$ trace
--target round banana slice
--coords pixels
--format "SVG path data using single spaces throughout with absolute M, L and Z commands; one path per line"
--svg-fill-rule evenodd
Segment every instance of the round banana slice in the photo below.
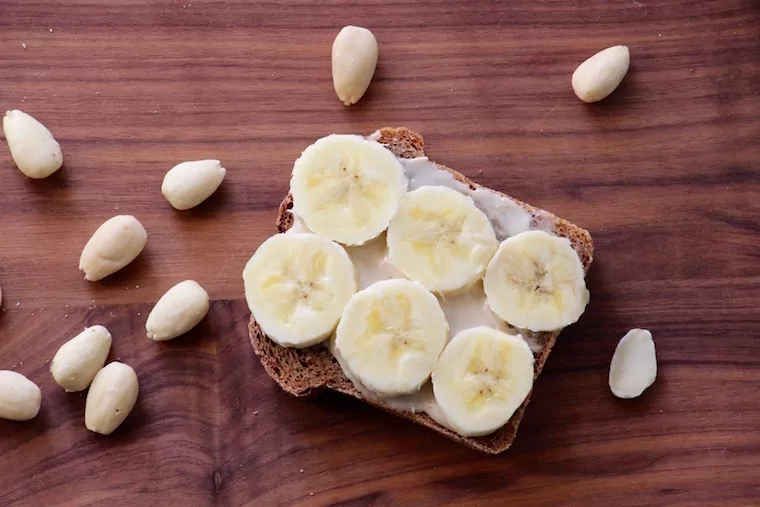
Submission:
M 266 335 L 283 347 L 303 348 L 319 343 L 332 333 L 345 306 L 357 289 L 355 270 L 353 264 L 345 250 L 335 242 L 311 233 L 290 233 L 274 235 L 262 243 L 246 265 L 243 272 L 246 300 L 254 318 Z
M 577 321 L 582 314 L 589 300 L 589 293 L 586 288 L 583 265 L 568 239 L 555 236 L 543 231 L 534 230 L 518 234 L 503 241 L 488 265 L 484 278 L 484 287 L 489 307 L 501 318 L 513 326 L 534 331 L 551 331 L 560 329 Z
M 389 225 L 387 239 L 390 261 L 408 277 L 423 284 L 431 291 L 442 291 L 455 290 L 470 284 L 482 277 L 488 263 L 498 248 L 498 242 L 488 217 L 476 207 L 471 198 L 450 188 L 438 186 L 424 186 L 407 194 Z
M 450 427 L 462 436 L 478 436 L 490 433 L 506 424 L 531 391 L 534 377 L 534 358 L 529 346 L 522 337 L 508 334 L 489 327 L 481 326 L 460 331 L 446 346 L 432 374 L 434 396 Z
M 310 230 L 320 235 L 347 245 L 361 245 L 381 234 L 387 227 L 407 189 L 408 182 L 403 167 L 393 154 L 379 143 L 353 135 L 330 135 L 317 141 L 306 149 L 295 163 L 290 183 L 295 212 L 302 218 Z
M 400 278 L 378 282 L 355 294 L 346 306 L 336 332 L 335 347 L 351 373 L 367 388 L 380 395 L 391 396 L 411 393 L 419 389 L 427 380 L 446 342 L 448 327 L 445 316 L 435 296 L 418 283 Z

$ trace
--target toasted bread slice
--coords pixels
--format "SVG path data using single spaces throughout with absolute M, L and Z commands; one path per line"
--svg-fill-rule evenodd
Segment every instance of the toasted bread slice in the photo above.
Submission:
M 265 370 L 286 392 L 298 397 L 313 395 L 326 388 L 357 398 L 371 405 L 430 428 L 457 442 L 485 453 L 496 454 L 507 450 L 514 440 L 518 428 L 530 399 L 530 394 L 507 423 L 494 433 L 479 437 L 464 437 L 438 424 L 425 413 L 415 413 L 393 409 L 375 400 L 366 398 L 344 374 L 338 363 L 326 347 L 319 345 L 304 349 L 283 348 L 268 338 L 262 331 L 255 320 L 251 319 L 249 330 L 251 343 Z M 552 214 L 513 199 L 520 206 L 532 214 L 535 226 L 540 215 L 541 228 L 550 230 L 555 234 L 569 239 L 580 258 L 587 273 L 593 258 L 593 243 L 590 235 L 587 231 Z M 379 141 L 398 157 L 411 158 L 424 156 L 422 136 L 401 126 L 400 128 L 381 128 Z M 542 346 L 535 360 L 535 378 L 540 374 L 560 332 L 535 333 L 532 339 Z M 279 232 L 286 232 L 293 224 L 293 217 L 290 211 L 293 204 L 292 197 L 289 193 L 280 205 L 276 225 Z M 463 175 L 447 167 L 437 164 L 439 168 L 449 172 L 458 180 L 474 189 L 481 187 Z

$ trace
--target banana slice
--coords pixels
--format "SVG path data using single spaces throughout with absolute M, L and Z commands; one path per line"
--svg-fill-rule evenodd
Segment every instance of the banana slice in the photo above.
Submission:
M 367 388 L 380 395 L 391 396 L 411 393 L 419 389 L 427 380 L 447 340 L 448 327 L 445 316 L 435 296 L 418 283 L 400 278 L 378 282 L 355 294 L 345 307 L 336 332 L 335 347 L 351 373 Z
M 311 233 L 289 233 L 272 236 L 260 245 L 243 270 L 246 299 L 253 316 L 266 334 L 281 346 L 301 348 L 313 345 L 323 340 L 332 333 L 345 306 L 357 289 L 354 266 L 345 250 L 334 242 Z
M 513 326 L 534 331 L 551 331 L 560 329 L 577 321 L 582 314 L 589 300 L 589 294 L 585 284 L 583 265 L 568 239 L 551 235 L 543 231 L 534 230 L 518 234 L 503 241 L 488 266 L 484 278 L 484 287 L 489 307 L 500 317 Z
M 498 248 L 498 241 L 488 218 L 473 202 L 471 198 L 450 188 L 438 186 L 424 186 L 407 194 L 389 225 L 387 238 L 390 261 L 408 277 L 421 283 L 432 291 L 455 290 L 475 282 L 482 277 L 488 263 Z
M 403 167 L 393 154 L 379 143 L 353 135 L 330 135 L 317 141 L 306 149 L 295 163 L 290 183 L 295 212 L 302 218 L 310 230 L 320 235 L 347 245 L 360 245 L 376 237 L 386 229 L 406 191 L 408 183 Z
M 479 326 L 459 332 L 445 348 L 432 374 L 434 396 L 450 427 L 462 436 L 478 436 L 490 433 L 506 424 L 531 391 L 534 377 L 533 355 L 527 343 L 519 336 L 512 335 L 484 326 Z

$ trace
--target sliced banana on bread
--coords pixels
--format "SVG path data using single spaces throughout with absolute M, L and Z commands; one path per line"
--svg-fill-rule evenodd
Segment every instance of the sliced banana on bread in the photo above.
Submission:
M 496 251 L 498 242 L 488 217 L 476 206 L 471 198 L 450 188 L 439 186 L 424 186 L 406 194 L 389 225 L 387 239 L 389 260 L 409 278 L 424 284 L 430 291 L 445 291 L 456 290 L 476 282 L 482 277 L 486 267 Z
M 309 146 L 294 164 L 290 193 L 281 204 L 277 222 L 280 233 L 262 243 L 244 270 L 246 297 L 252 313 L 250 340 L 267 373 L 286 391 L 301 397 L 326 387 L 357 398 L 428 427 L 463 444 L 485 452 L 499 453 L 511 446 L 532 388 L 561 329 L 579 319 L 589 300 L 584 278 L 592 259 L 593 245 L 589 233 L 555 216 L 478 185 L 453 170 L 429 161 L 424 155 L 422 137 L 404 128 L 385 128 L 366 138 L 350 135 L 330 135 Z
M 316 344 L 328 337 L 336 326 L 346 304 L 357 289 L 353 264 L 344 249 L 335 242 L 311 233 L 296 233 L 274 235 L 262 244 L 248 262 L 243 273 L 246 299 L 253 317 L 269 337 L 283 347 L 307 347 Z
M 578 321 L 590 299 L 586 288 L 584 267 L 568 239 L 558 237 L 541 230 L 533 230 L 520 233 L 503 241 L 488 265 L 484 279 L 484 287 L 489 307 L 501 318 L 515 327 L 536 331 L 549 331 L 558 330 Z
M 433 388 L 436 401 L 441 408 L 449 425 L 462 436 L 478 436 L 490 433 L 503 426 L 523 402 L 532 389 L 534 357 L 526 341 L 520 336 L 511 335 L 484 325 L 462 331 L 456 335 L 446 347 L 436 365 L 432 375 Z
M 354 295 L 346 306 L 336 331 L 335 348 L 344 360 L 351 373 L 366 387 L 380 396 L 395 396 L 414 393 L 427 381 L 446 343 L 448 327 L 444 313 L 437 299 L 419 283 L 401 279 L 394 279 L 375 283 Z
M 393 154 L 378 143 L 353 135 L 331 135 L 317 141 L 306 149 L 294 164 L 290 185 L 299 216 L 314 233 L 347 245 L 361 245 L 381 234 L 387 227 L 406 192 L 408 183 L 403 167 Z

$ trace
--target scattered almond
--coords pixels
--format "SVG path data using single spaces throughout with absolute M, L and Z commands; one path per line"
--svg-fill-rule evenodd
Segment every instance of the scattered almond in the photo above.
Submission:
M 655 347 L 650 331 L 643 329 L 631 329 L 619 342 L 612 358 L 609 375 L 609 385 L 613 394 L 620 398 L 634 398 L 639 396 L 655 381 L 657 373 L 657 367 Z
M 85 246 L 80 257 L 79 269 L 85 272 L 85 278 L 89 281 L 98 281 L 123 268 L 135 259 L 143 249 L 147 241 L 147 233 L 143 226 L 133 215 L 118 215 L 105 222 L 98 228 Z
M 221 184 L 226 174 L 226 169 L 222 167 L 219 160 L 200 160 L 184 162 L 175 166 L 166 173 L 161 188 L 162 193 L 173 207 L 179 210 L 186 210 L 197 206 L 213 194 Z
M 629 49 L 625 46 L 619 45 L 602 50 L 581 63 L 572 75 L 572 86 L 575 93 L 582 101 L 589 103 L 600 101 L 608 96 L 619 86 L 629 69 L 630 59 Z
M 347 106 L 358 102 L 367 90 L 375 71 L 378 58 L 378 43 L 371 31 L 365 28 L 350 25 L 343 28 L 335 38 L 332 48 L 332 72 L 334 88 L 339 99 Z
M 5 113 L 3 120 L 3 127 L 8 146 L 15 164 L 23 174 L 30 178 L 37 179 L 46 178 L 58 170 L 64 164 L 60 146 L 51 133 L 44 125 L 30 115 L 19 110 L 10 110 Z
M 166 341 L 182 335 L 194 327 L 205 317 L 209 309 L 209 298 L 207 292 L 196 282 L 192 280 L 187 280 L 177 284 L 170 289 L 160 298 L 149 315 L 146 323 L 147 337 L 156 341 Z
M 110 332 L 103 326 L 97 325 L 87 328 L 82 332 L 62 345 L 54 357 L 51 364 L 51 372 L 54 379 L 66 392 L 77 392 L 86 389 L 92 382 L 99 370 L 103 368 L 110 350 L 112 339 Z
M 100 370 L 95 377 L 90 387 L 85 404 L 85 425 L 89 430 L 99 434 L 108 435 L 121 425 L 133 408 L 137 400 L 139 387 L 135 371 L 128 365 L 118 362 L 112 362 Z
M 0 418 L 17 421 L 24 421 L 32 419 L 38 415 L 41 404 L 41 390 L 36 384 L 23 375 L 14 371 L 6 370 L 0 371 Z

